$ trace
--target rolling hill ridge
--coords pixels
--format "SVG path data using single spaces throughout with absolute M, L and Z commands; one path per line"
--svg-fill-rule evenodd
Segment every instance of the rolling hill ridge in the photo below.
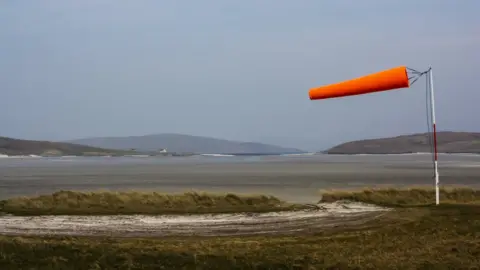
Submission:
M 243 142 L 212 138 L 208 137 L 187 135 L 181 134 L 166 133 L 162 134 L 140 136 L 120 137 L 104 137 L 80 139 L 68 141 L 69 143 L 73 143 L 97 147 L 112 149 L 135 149 L 139 151 L 156 151 L 160 149 L 166 149 L 170 152 L 185 153 L 190 152 L 200 154 L 261 154 L 296 153 L 305 152 L 299 149 L 290 148 L 255 142 Z
M 410 153 L 431 152 L 430 139 L 428 132 L 419 134 L 404 135 L 395 137 L 361 140 L 353 141 L 341 144 L 333 147 L 324 152 L 328 154 L 395 154 Z M 437 132 L 437 137 L 438 153 L 480 153 L 480 133 L 470 132 L 460 132 L 444 131 L 442 132 Z
M 114 150 L 69 143 L 29 140 L 17 139 L 6 137 L 0 137 L 0 154 L 11 156 L 27 155 L 50 156 L 64 156 L 68 155 L 81 156 L 94 156 L 117 155 L 133 154 L 134 152 L 130 151 Z

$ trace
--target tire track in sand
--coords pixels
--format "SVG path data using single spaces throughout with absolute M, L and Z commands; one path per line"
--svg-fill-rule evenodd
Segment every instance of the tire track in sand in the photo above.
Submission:
M 379 216 L 390 209 L 365 204 L 346 202 L 317 204 L 315 208 L 299 211 L 276 212 L 255 214 L 251 213 L 224 214 L 174 215 L 148 216 L 144 215 L 90 216 L 37 216 L 33 217 L 7 216 L 0 217 L 0 235 L 54 235 L 89 236 L 136 237 L 174 236 L 215 236 L 289 234 L 314 231 L 329 227 L 361 224 Z

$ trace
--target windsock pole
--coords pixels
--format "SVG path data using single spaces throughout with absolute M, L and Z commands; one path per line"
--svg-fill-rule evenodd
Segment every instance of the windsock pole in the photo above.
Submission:
M 430 99 L 426 98 L 427 107 L 430 105 L 427 109 L 428 115 L 428 131 L 431 148 L 433 143 L 433 154 L 436 205 L 439 205 L 440 199 L 438 164 L 437 134 L 436 129 L 435 108 L 433 78 L 433 74 L 431 66 L 427 71 L 421 72 L 404 66 L 401 66 L 391 69 L 340 82 L 309 89 L 309 94 L 310 100 L 317 100 L 350 96 L 365 94 L 403 88 L 407 88 L 414 84 L 419 78 L 425 75 L 426 79 L 426 90 L 427 96 L 430 95 Z M 431 134 L 433 131 L 433 142 Z
M 433 126 L 433 132 L 434 154 L 434 175 L 435 181 L 436 201 L 436 205 L 439 205 L 439 183 L 438 162 L 437 137 L 436 130 L 435 106 L 434 92 L 433 79 L 433 72 L 431 66 L 428 72 L 430 91 L 431 105 L 432 124 Z

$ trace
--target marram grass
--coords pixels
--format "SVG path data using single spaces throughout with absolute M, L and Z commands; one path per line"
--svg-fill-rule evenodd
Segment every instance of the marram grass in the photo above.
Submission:
M 16 215 L 105 215 L 128 214 L 149 214 L 153 215 L 166 214 L 224 213 L 241 212 L 258 212 L 292 210 L 301 208 L 301 205 L 289 204 L 273 196 L 255 195 L 214 194 L 191 192 L 180 194 L 165 194 L 154 192 L 86 192 L 60 191 L 52 194 L 33 197 L 18 197 L 0 201 L 0 212 Z
M 428 187 L 384 188 L 380 187 L 378 188 L 370 188 L 355 190 L 328 190 L 320 191 L 322 197 L 320 202 L 331 202 L 343 200 L 346 200 L 386 206 L 422 206 L 435 204 L 435 189 L 432 187 Z M 466 187 L 445 187 L 440 189 L 440 203 L 480 203 L 480 190 Z

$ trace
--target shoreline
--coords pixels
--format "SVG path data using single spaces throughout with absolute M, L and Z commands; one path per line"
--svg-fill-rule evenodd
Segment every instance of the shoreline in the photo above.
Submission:
M 207 154 L 178 154 L 174 153 L 166 154 L 148 154 L 126 155 L 58 155 L 46 156 L 30 154 L 31 155 L 10 155 L 0 154 L 0 158 L 70 158 L 103 157 L 114 158 L 129 157 L 133 158 L 138 157 L 138 158 L 153 157 L 242 157 L 265 156 L 265 157 L 272 156 L 283 156 L 287 157 L 302 156 L 370 156 L 398 156 L 421 155 L 433 155 L 433 153 L 427 152 L 416 152 L 394 153 L 384 152 L 386 153 L 332 153 L 310 152 L 303 153 L 235 153 L 219 154 L 215 153 Z M 480 156 L 480 152 L 439 152 L 438 155 L 465 155 Z

